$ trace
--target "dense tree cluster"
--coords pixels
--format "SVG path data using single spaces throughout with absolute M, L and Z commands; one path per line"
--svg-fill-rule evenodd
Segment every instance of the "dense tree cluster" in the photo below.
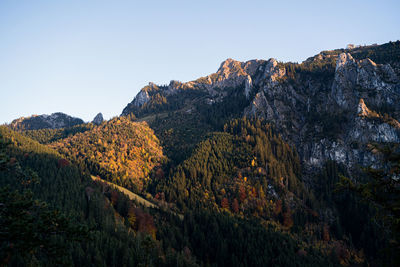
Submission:
M 98 126 L 93 127 L 90 131 L 85 131 L 63 139 L 50 145 L 66 156 L 72 161 L 84 166 L 89 170 L 91 174 L 98 175 L 115 183 L 126 187 L 135 191 L 141 191 L 145 183 L 148 182 L 151 172 L 162 164 L 165 159 L 162 149 L 157 138 L 145 122 L 137 123 L 130 120 L 124 117 L 115 118 Z

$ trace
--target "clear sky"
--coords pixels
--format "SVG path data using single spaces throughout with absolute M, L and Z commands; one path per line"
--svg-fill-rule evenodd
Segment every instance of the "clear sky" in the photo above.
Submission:
M 217 1 L 166 1 L 80 1 L 0 0 L 0 124 L 22 116 L 63 112 L 90 121 L 99 111 L 107 118 L 119 115 L 140 89 L 151 81 L 161 85 L 173 80 L 188 81 L 215 72 L 223 60 L 230 58 L 241 60 L 276 58 L 281 61 L 301 61 L 324 50 L 346 47 L 347 43 L 361 44 L 384 43 L 400 39 L 400 1 L 375 0 L 315 1 Z

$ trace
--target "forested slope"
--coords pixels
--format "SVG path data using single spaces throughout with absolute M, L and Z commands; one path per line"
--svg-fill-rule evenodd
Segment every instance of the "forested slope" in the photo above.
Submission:
M 1 155 L 0 183 L 1 191 L 1 217 L 0 221 L 2 232 L 0 237 L 1 245 L 1 263 L 12 266 L 38 265 L 53 265 L 57 264 L 83 266 L 91 265 L 102 266 L 130 266 L 142 264 L 159 265 L 164 263 L 160 258 L 161 252 L 157 247 L 155 240 L 143 233 L 147 233 L 148 225 L 152 225 L 152 218 L 141 210 L 136 204 L 128 202 L 124 196 L 112 191 L 108 193 L 95 183 L 77 167 L 53 150 L 2 126 L 0 127 Z M 130 206 L 135 209 L 133 213 L 142 216 L 129 223 L 128 218 L 124 220 L 115 210 L 123 204 L 126 208 Z M 46 217 L 40 220 L 36 217 L 29 219 L 29 214 Z M 25 220 L 25 224 L 20 224 Z
M 72 161 L 84 166 L 94 175 L 99 175 L 103 178 L 137 192 L 140 192 L 145 184 L 149 181 L 150 176 L 157 171 L 166 160 L 159 142 L 152 129 L 144 122 L 139 123 L 131 121 L 124 117 L 115 118 L 91 129 L 57 141 L 50 146 L 65 155 Z

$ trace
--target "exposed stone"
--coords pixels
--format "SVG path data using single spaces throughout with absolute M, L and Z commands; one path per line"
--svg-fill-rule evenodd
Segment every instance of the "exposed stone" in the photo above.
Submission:
M 361 116 L 368 117 L 371 113 L 370 111 L 365 104 L 364 100 L 361 98 L 358 105 L 357 110 L 358 115 Z
M 103 121 L 104 120 L 103 117 L 102 113 L 98 113 L 94 118 L 92 122 L 93 123 L 97 125 L 100 125 Z
M 141 90 L 138 94 L 133 101 L 133 105 L 137 107 L 140 107 L 149 101 L 150 98 L 148 92 L 145 90 Z
M 252 87 L 252 80 L 250 76 L 251 75 L 248 75 L 246 80 L 245 81 L 245 89 L 244 91 L 246 98 L 249 98 Z
M 338 57 L 337 61 L 336 62 L 336 71 L 337 71 L 341 68 L 347 64 L 354 64 L 355 62 L 351 54 L 347 53 L 341 53 Z

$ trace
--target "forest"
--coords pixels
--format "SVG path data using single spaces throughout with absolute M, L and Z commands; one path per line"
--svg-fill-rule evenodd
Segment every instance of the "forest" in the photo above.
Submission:
M 148 265 L 168 265 L 190 266 L 205 265 L 228 266 L 320 266 L 362 264 L 365 260 L 365 254 L 380 259 L 380 248 L 388 246 L 388 237 L 379 233 L 379 225 L 365 218 L 365 213 L 375 217 L 375 210 L 348 189 L 336 190 L 341 177 L 347 175 L 346 170 L 335 162 L 328 162 L 321 174 L 315 178 L 315 190 L 310 191 L 302 180 L 300 164 L 296 149 L 285 143 L 269 122 L 258 119 L 234 119 L 225 124 L 222 132 L 213 132 L 197 145 L 187 159 L 176 165 L 166 159 L 141 179 L 149 180 L 140 187 L 130 188 L 162 208 L 154 209 L 144 207 L 109 185 L 91 180 L 89 175 L 94 173 L 116 184 L 129 187 L 122 179 L 116 179 L 119 169 L 108 166 L 118 163 L 107 161 L 99 154 L 93 162 L 82 160 L 90 157 L 91 149 L 109 155 L 108 148 L 100 150 L 97 146 L 106 144 L 119 152 L 126 144 L 143 149 L 152 149 L 159 143 L 150 130 L 141 130 L 139 135 L 130 133 L 119 143 L 114 143 L 102 134 L 106 132 L 113 136 L 112 127 L 147 127 L 123 118 L 119 118 L 75 135 L 59 139 L 47 146 L 28 137 L 31 133 L 21 134 L 1 126 L 1 198 L 7 209 L 2 208 L 2 226 L 10 230 L 1 240 L 14 239 L 16 244 L 2 243 L 3 263 L 14 267 L 22 264 L 52 262 L 56 264 L 75 264 L 96 263 L 96 265 L 139 265 L 145 261 Z M 31 243 L 21 239 L 21 221 L 29 225 Z M 328 207 L 338 215 L 334 221 L 320 213 Z M 144 148 L 140 138 L 154 138 L 153 148 Z M 156 161 L 149 160 L 143 153 L 139 156 L 149 164 Z M 184 214 L 183 220 L 171 211 L 178 211 Z M 349 220 L 349 215 L 359 219 L 357 224 Z M 32 214 L 43 219 L 33 221 Z M 55 227 L 50 236 L 46 232 Z M 40 138 L 41 134 L 36 133 L 35 138 Z M 117 128 L 122 134 L 124 128 Z M 49 213 L 54 214 L 48 221 Z

